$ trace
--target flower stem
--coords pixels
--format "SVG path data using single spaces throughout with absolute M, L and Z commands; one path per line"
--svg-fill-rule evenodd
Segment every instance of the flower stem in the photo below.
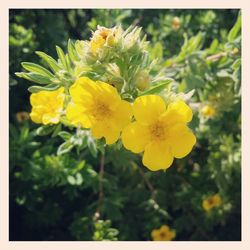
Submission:
M 149 180 L 145 175 L 143 171 L 140 167 L 138 167 L 140 175 L 141 175 L 143 179 L 151 194 L 152 199 L 157 203 L 156 198 L 156 192 L 152 184 Z
M 99 178 L 99 191 L 98 200 L 98 204 L 95 215 L 96 219 L 99 219 L 100 217 L 100 212 L 104 196 L 103 181 L 104 174 L 105 170 L 104 172 L 105 162 L 105 155 L 103 152 L 101 155 L 100 161 Z

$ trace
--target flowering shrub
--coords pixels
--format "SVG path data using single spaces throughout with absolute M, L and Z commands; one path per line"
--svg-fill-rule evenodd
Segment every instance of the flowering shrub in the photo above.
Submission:
M 241 18 L 239 10 L 99 10 L 10 10 L 10 17 L 10 240 L 213 240 L 241 240 L 241 173 L 240 169 L 241 153 L 240 113 L 241 87 Z M 20 63 L 24 70 L 15 74 L 20 68 Z
M 122 134 L 122 141 L 125 147 L 135 153 L 143 152 L 143 164 L 152 171 L 169 168 L 173 162 L 173 157 L 180 158 L 184 157 L 190 152 L 196 141 L 195 137 L 186 124 L 192 120 L 192 110 L 183 102 L 184 95 L 176 94 L 170 90 L 163 92 L 173 80 L 166 77 L 161 69 L 158 74 L 149 74 L 156 66 L 156 62 L 149 59 L 146 38 L 140 39 L 141 28 L 131 27 L 124 31 L 120 25 L 112 28 L 98 26 L 89 41 L 78 41 L 74 44 L 69 39 L 68 46 L 68 53 L 65 55 L 61 48 L 57 46 L 58 62 L 42 52 L 36 53 L 45 60 L 51 72 L 41 66 L 33 63 L 22 63 L 22 65 L 29 73 L 16 73 L 20 77 L 47 86 L 43 87 L 37 86 L 32 86 L 28 89 L 33 93 L 30 97 L 32 107 L 31 120 L 48 126 L 44 129 L 50 128 L 52 124 L 62 123 L 68 126 L 74 125 L 79 129 L 90 129 L 88 136 L 98 139 L 105 138 L 105 143 L 99 142 L 103 145 L 116 143 Z M 137 122 L 129 124 L 133 115 Z M 147 86 L 142 86 L 146 78 Z

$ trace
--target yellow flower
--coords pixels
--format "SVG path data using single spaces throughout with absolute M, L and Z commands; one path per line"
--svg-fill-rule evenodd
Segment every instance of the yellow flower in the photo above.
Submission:
M 176 234 L 176 232 L 175 231 L 170 229 L 169 226 L 165 225 L 164 225 L 159 229 L 155 229 L 151 232 L 151 236 L 154 241 L 170 241 L 175 238 Z
M 181 100 L 171 103 L 166 107 L 164 100 L 159 96 L 155 95 L 139 96 L 135 101 L 133 107 L 133 111 L 136 121 L 128 125 L 123 131 L 122 136 L 122 140 L 124 147 L 135 153 L 140 153 L 144 151 L 143 158 L 143 164 L 151 170 L 156 171 L 162 169 L 167 169 L 172 163 L 174 158 L 182 158 L 188 154 L 189 154 L 192 148 L 196 142 L 196 138 L 186 125 L 187 122 L 191 121 L 192 117 L 192 110 Z
M 216 111 L 215 110 L 211 105 L 205 105 L 201 110 L 202 115 L 205 117 L 210 118 L 214 117 Z
M 122 100 L 117 91 L 114 87 L 106 83 L 99 81 L 93 81 L 86 77 L 80 77 L 70 88 L 70 94 L 72 98 L 72 102 L 67 106 L 66 115 L 68 119 L 72 124 L 81 126 L 85 128 L 91 128 L 92 132 L 94 138 L 99 139 L 103 137 L 105 138 L 107 144 L 111 144 L 117 141 L 120 135 L 121 130 L 129 123 L 132 115 L 132 108 L 129 102 Z
M 25 121 L 29 120 L 30 117 L 28 112 L 22 111 L 21 112 L 17 112 L 16 114 L 16 118 L 19 123 L 21 123 Z
M 31 94 L 30 98 L 30 102 L 32 107 L 32 110 L 30 116 L 32 121 L 36 123 L 41 123 L 45 125 L 50 124 L 55 124 L 59 123 L 60 119 L 60 116 L 63 109 L 64 102 L 65 96 L 63 87 L 62 87 L 55 91 L 39 91 L 41 92 Z
M 94 32 L 90 42 L 90 45 L 92 53 L 95 54 L 97 53 L 98 49 L 102 48 L 105 45 L 110 46 L 110 47 L 114 45 L 115 41 L 115 30 L 113 29 L 109 29 L 104 27 L 98 26 L 98 29 Z
M 216 207 L 220 206 L 222 202 L 221 198 L 219 194 L 215 194 L 215 195 L 209 197 L 204 200 L 203 199 L 202 205 L 203 209 L 208 212 L 209 211 L 213 208 Z

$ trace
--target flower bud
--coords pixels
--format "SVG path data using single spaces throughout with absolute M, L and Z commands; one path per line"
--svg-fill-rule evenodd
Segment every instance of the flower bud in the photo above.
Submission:
M 136 75 L 135 84 L 137 88 L 141 91 L 143 91 L 149 88 L 150 84 L 150 75 L 145 71 L 143 70 L 141 71 Z
M 174 17 L 172 21 L 172 27 L 174 30 L 178 30 L 180 28 L 181 24 L 180 19 L 178 17 Z
M 232 55 L 238 54 L 239 53 L 239 49 L 238 48 L 234 48 L 231 53 L 232 53 Z
M 29 120 L 30 117 L 28 112 L 22 111 L 17 113 L 16 114 L 16 118 L 19 123 L 25 122 L 25 121 Z
M 107 46 L 111 47 L 115 45 L 115 28 L 111 29 L 99 26 L 98 26 L 96 31 L 94 32 L 90 42 L 90 47 L 93 54 L 96 54 L 98 50 L 104 47 L 105 46 Z

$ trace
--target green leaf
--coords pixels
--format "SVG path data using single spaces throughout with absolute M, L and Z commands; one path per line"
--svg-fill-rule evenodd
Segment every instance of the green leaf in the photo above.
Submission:
M 42 91 L 53 91 L 58 89 L 59 87 L 60 89 L 60 85 L 52 83 L 53 84 L 50 84 L 44 87 L 38 86 L 32 86 L 28 88 L 28 91 L 32 93 L 36 93 Z
M 17 129 L 14 125 L 10 123 L 9 126 L 9 132 L 11 136 L 14 140 L 17 140 L 19 138 L 19 134 Z
M 72 185 L 75 185 L 76 184 L 76 180 L 75 177 L 70 175 L 70 176 L 67 177 L 68 183 Z
M 36 134 L 40 136 L 44 136 L 49 134 L 52 133 L 55 128 L 55 126 L 47 125 L 46 126 L 42 126 L 40 127 L 36 130 Z
M 241 15 L 239 14 L 236 22 L 230 31 L 228 35 L 228 41 L 230 42 L 234 41 L 237 36 L 241 30 Z
M 209 53 L 214 54 L 212 53 L 216 53 L 217 48 L 218 50 L 219 43 L 218 39 L 215 38 L 212 42 L 209 49 Z
M 14 86 L 18 84 L 16 83 L 18 83 L 16 79 L 15 79 L 10 76 L 9 77 L 9 84 L 10 86 Z
M 53 82 L 48 77 L 35 73 L 30 73 L 18 72 L 16 73 L 15 74 L 15 75 L 21 78 L 23 78 L 36 83 L 41 84 L 48 84 Z
M 71 64 L 70 59 L 68 54 L 66 54 L 65 57 L 66 62 L 68 71 L 69 71 L 73 70 L 71 68 Z
M 186 101 L 190 99 L 191 99 L 191 98 L 194 94 L 195 93 L 195 89 L 193 89 L 187 93 L 184 94 L 184 100 Z
M 70 58 L 72 62 L 80 60 L 79 59 L 79 58 L 76 52 L 73 42 L 69 39 L 68 42 L 68 53 Z
M 66 141 L 67 140 L 68 140 L 73 136 L 68 132 L 64 131 L 60 131 L 58 134 L 62 139 Z
M 205 83 L 205 82 L 200 76 L 196 75 L 187 75 L 184 79 L 186 83 L 188 91 L 189 89 L 193 89 L 199 87 L 199 88 L 204 87 Z
M 161 43 L 159 42 L 157 42 L 152 49 L 151 54 L 152 58 L 155 58 L 162 59 L 163 55 L 163 48 Z
M 57 136 L 60 132 L 62 128 L 62 124 L 57 124 L 53 133 L 51 137 L 52 137 L 52 138 Z
M 235 61 L 232 66 L 232 69 L 237 70 L 241 65 L 241 59 L 240 58 L 236 60 Z
M 90 152 L 95 159 L 97 156 L 97 151 L 98 153 L 97 149 L 96 144 L 93 138 L 92 137 L 88 137 L 87 144 L 90 151 Z
M 56 50 L 61 63 L 62 63 L 63 66 L 66 71 L 68 68 L 68 66 L 66 60 L 65 55 L 62 49 L 58 46 L 56 46 Z
M 67 153 L 71 151 L 73 147 L 72 143 L 69 141 L 67 141 L 65 142 L 59 146 L 58 150 L 57 151 L 57 155 L 61 155 Z
M 44 60 L 47 64 L 52 70 L 52 71 L 56 73 L 58 71 L 62 69 L 54 59 L 50 56 L 45 53 L 40 51 L 36 51 L 35 53 Z
M 205 33 L 200 32 L 195 36 L 194 36 L 189 39 L 186 33 L 184 35 L 184 43 L 181 48 L 181 50 L 179 54 L 176 59 L 178 63 L 182 61 L 185 60 L 186 57 L 190 55 L 196 51 L 200 50 L 204 41 Z
M 81 185 L 83 182 L 83 178 L 81 174 L 79 173 L 77 173 L 75 177 L 76 183 L 76 185 Z
M 152 94 L 156 94 L 161 92 L 162 91 L 174 80 L 171 79 L 166 80 L 164 83 L 162 83 L 155 85 L 149 89 L 145 91 L 139 93 L 139 96 Z
M 55 76 L 52 73 L 45 68 L 37 64 L 28 62 L 22 62 L 21 64 L 23 68 L 30 72 L 38 73 L 39 74 L 49 78 L 53 78 Z

